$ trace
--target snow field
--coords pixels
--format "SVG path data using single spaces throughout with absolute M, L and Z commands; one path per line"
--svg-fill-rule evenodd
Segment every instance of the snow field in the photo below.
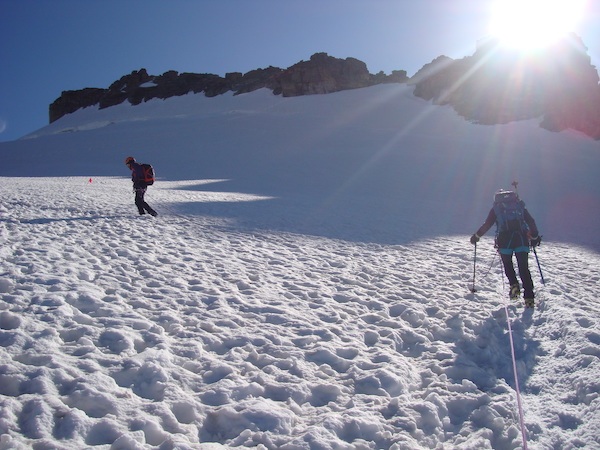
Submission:
M 489 238 L 478 245 L 478 293 L 469 293 L 473 264 L 468 236 L 445 236 L 398 245 L 367 244 L 253 227 L 262 220 L 249 216 L 245 222 L 198 213 L 193 205 L 231 203 L 259 206 L 269 199 L 246 194 L 187 190 L 206 181 L 163 181 L 150 188 L 146 199 L 160 214 L 158 218 L 136 216 L 129 180 L 122 178 L 68 178 L 0 178 L 0 355 L 0 448 L 215 448 L 220 446 L 292 449 L 457 448 L 518 448 L 521 444 L 505 306 L 506 288 Z M 545 241 L 538 251 L 548 285 L 540 285 L 536 264 L 531 260 L 540 306 L 533 311 L 509 304 L 529 444 L 543 448 L 597 446 L 600 338 L 597 300 L 600 266 L 596 252 Z M 289 220 L 285 210 L 273 222 Z

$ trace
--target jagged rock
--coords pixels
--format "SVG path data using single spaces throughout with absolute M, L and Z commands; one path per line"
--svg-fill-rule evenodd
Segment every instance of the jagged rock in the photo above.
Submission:
M 375 76 L 377 81 L 381 83 L 404 83 L 408 82 L 409 78 L 405 70 L 393 70 L 391 75 L 387 76 L 382 72 L 380 72 Z
M 434 77 L 445 68 L 455 61 L 451 58 L 444 55 L 438 57 L 431 62 L 422 67 L 408 82 L 410 84 L 416 84 L 420 94 L 417 96 L 431 100 L 434 96 L 436 91 L 435 87 L 432 91 L 428 89 L 431 85 L 435 86 L 436 83 L 433 83 Z M 418 83 L 426 79 L 430 79 L 431 83 Z
M 231 83 L 232 89 L 236 95 L 251 92 L 258 89 L 266 88 L 274 90 L 278 87 L 277 80 L 283 71 L 283 70 L 279 68 L 271 66 L 265 69 L 257 69 L 249 72 L 240 77 L 238 77 Z
M 404 82 L 408 79 L 405 71 L 393 71 L 389 77 L 381 73 L 375 76 L 369 74 L 365 64 L 353 58 L 343 60 L 328 56 L 326 53 L 317 53 L 307 62 L 301 62 L 285 70 L 275 67 L 253 70 L 244 74 L 236 72 L 226 74 L 225 78 L 212 74 L 179 73 L 175 71 L 169 71 L 159 76 L 149 75 L 145 69 L 134 71 L 111 84 L 108 89 L 94 89 L 90 88 L 79 91 L 64 91 L 58 99 L 49 106 L 50 123 L 83 107 L 98 105 L 100 109 L 116 105 L 128 101 L 134 105 L 156 98 L 165 99 L 174 96 L 184 95 L 190 92 L 197 93 L 203 92 L 207 97 L 213 97 L 232 90 L 236 95 L 253 91 L 262 88 L 268 88 L 276 94 L 293 95 L 318 94 L 388 82 Z
M 441 105 L 450 104 L 459 114 L 475 123 L 494 124 L 533 118 L 541 118 L 541 126 L 552 131 L 561 131 L 568 128 L 580 131 L 596 139 L 600 139 L 600 91 L 598 74 L 581 39 L 573 33 L 544 52 L 527 56 L 519 52 L 500 48 L 493 39 L 480 40 L 474 55 L 457 60 L 442 55 L 426 65 L 409 80 L 405 71 L 394 71 L 388 76 L 381 72 L 372 76 L 364 63 L 354 58 L 338 59 L 321 52 L 312 55 L 309 61 L 301 61 L 285 70 L 271 66 L 265 69 L 258 69 L 242 74 L 238 72 L 228 73 L 224 78 L 213 74 L 178 73 L 170 70 L 159 76 L 149 75 L 145 69 L 134 71 L 115 82 L 107 89 L 88 88 L 77 91 L 65 91 L 49 107 L 50 123 L 83 107 L 95 105 L 104 108 L 128 101 L 134 105 L 156 98 L 164 98 L 202 92 L 210 98 L 232 90 L 237 95 L 268 87 L 275 95 L 291 96 L 321 94 L 385 83 L 409 83 L 414 85 L 414 95 Z
M 116 105 L 122 103 L 129 98 L 134 96 L 139 87 L 143 84 L 152 81 L 152 77 L 148 75 L 146 69 L 142 69 L 139 71 L 134 71 L 111 84 L 107 91 L 100 101 L 99 104 L 100 109 Z
M 376 84 L 389 83 L 405 83 L 408 79 L 405 71 L 394 71 L 388 76 L 381 72 L 375 75 L 370 74 L 365 63 L 354 58 L 339 59 L 330 56 L 325 53 L 317 53 L 312 55 L 309 61 L 301 61 L 281 73 L 276 79 L 276 86 L 273 90 L 274 94 L 281 94 L 285 97 L 305 95 L 322 94 L 364 87 Z
M 514 50 L 502 49 L 494 39 L 482 41 L 472 56 L 457 60 L 441 57 L 422 69 L 411 81 L 415 83 L 414 95 L 439 104 L 449 104 L 461 115 L 475 123 L 486 124 L 495 124 L 542 117 L 542 126 L 553 131 L 560 131 L 569 128 L 580 131 L 596 139 L 600 139 L 600 93 L 598 73 L 591 62 L 581 39 L 572 33 L 545 51 L 527 55 Z
M 306 62 L 302 61 L 290 67 L 279 76 L 279 87 L 274 93 L 281 93 L 284 97 L 315 94 L 324 94 L 349 89 L 364 87 L 371 84 L 371 78 L 365 63 L 353 58 L 347 58 L 343 60 L 332 57 L 324 53 L 316 53 Z
M 49 108 L 49 121 L 51 123 L 63 116 L 76 111 L 79 109 L 95 105 L 99 103 L 106 91 L 106 89 L 93 88 L 87 88 L 80 90 L 63 91 L 60 97 L 51 104 Z
M 591 58 L 586 54 L 587 50 L 580 38 L 573 35 L 571 39 L 560 42 L 553 50 L 551 65 L 544 75 L 542 82 L 546 94 L 544 106 L 544 117 L 541 126 L 552 131 L 560 131 L 570 128 L 584 133 L 596 139 L 600 139 L 600 96 L 599 77 L 596 68 L 591 65 Z

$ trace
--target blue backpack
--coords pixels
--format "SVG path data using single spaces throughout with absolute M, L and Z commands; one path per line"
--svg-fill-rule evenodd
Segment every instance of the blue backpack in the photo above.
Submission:
M 493 209 L 494 209 L 496 215 L 497 233 L 508 232 L 506 231 L 517 232 L 526 232 L 528 229 L 524 216 L 525 212 L 525 206 L 524 201 L 520 200 L 516 192 L 512 191 L 507 191 L 501 190 L 495 194 Z

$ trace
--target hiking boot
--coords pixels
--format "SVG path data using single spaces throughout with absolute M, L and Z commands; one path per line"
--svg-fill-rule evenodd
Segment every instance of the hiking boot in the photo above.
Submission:
M 509 293 L 510 299 L 514 300 L 519 298 L 520 296 L 520 287 L 518 283 L 517 283 L 510 286 L 510 290 Z
M 529 308 L 533 308 L 535 305 L 534 299 L 532 298 L 524 298 L 525 306 Z
M 153 216 L 154 217 L 156 217 L 158 215 L 156 211 L 152 210 L 148 212 L 150 213 L 149 214 Z

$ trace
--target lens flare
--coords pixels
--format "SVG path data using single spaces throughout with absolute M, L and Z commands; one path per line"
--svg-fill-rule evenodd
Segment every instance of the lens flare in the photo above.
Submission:
M 582 19 L 585 6 L 585 0 L 499 0 L 493 4 L 492 19 L 489 29 L 490 35 L 498 39 L 502 46 L 525 50 L 533 50 L 545 47 L 566 34 L 575 30 L 578 23 Z

